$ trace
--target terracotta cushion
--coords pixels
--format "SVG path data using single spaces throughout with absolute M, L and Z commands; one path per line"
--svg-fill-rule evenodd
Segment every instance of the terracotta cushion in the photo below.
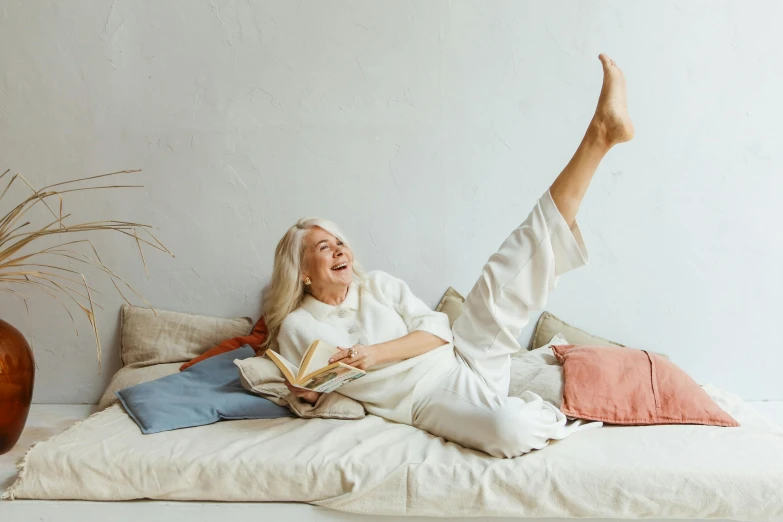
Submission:
M 561 410 L 565 416 L 622 425 L 691 424 L 738 427 L 738 423 L 717 405 L 697 383 L 681 369 L 666 358 L 654 353 L 626 348 L 577 345 L 552 346 L 556 358 L 563 365 L 565 382 Z
M 250 334 L 227 339 L 200 355 L 181 365 L 180 370 L 181 371 L 197 363 L 220 354 L 235 350 L 246 344 L 251 346 L 259 356 L 261 345 L 266 339 L 268 332 L 263 315 L 254 326 Z

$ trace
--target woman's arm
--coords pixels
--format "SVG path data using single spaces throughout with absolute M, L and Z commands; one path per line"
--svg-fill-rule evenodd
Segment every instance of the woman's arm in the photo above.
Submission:
M 400 361 L 420 355 L 448 343 L 434 334 L 421 330 L 417 330 L 397 339 L 374 345 L 372 347 L 376 352 L 378 360 L 376 364 Z
M 446 341 L 435 335 L 425 331 L 417 330 L 399 338 L 386 342 L 368 346 L 364 345 L 356 345 L 351 348 L 357 353 L 352 357 L 348 356 L 350 349 L 341 349 L 341 352 L 331 358 L 329 362 L 341 361 L 346 364 L 364 370 L 375 365 L 399 361 L 415 357 L 448 343 Z
M 448 318 L 445 314 L 432 310 L 422 300 L 415 296 L 406 283 L 402 280 L 380 271 L 376 271 L 368 274 L 369 282 L 390 306 L 398 313 L 405 324 L 408 333 L 398 338 L 373 345 L 356 345 L 348 349 L 344 349 L 333 357 L 331 361 L 341 361 L 346 364 L 363 369 L 379 364 L 401 361 L 423 354 L 453 341 L 453 336 Z M 356 353 L 352 358 L 347 355 L 352 348 Z

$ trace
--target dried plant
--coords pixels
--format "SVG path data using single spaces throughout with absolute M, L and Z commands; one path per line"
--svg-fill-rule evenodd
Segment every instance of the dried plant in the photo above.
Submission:
M 103 263 L 93 243 L 88 239 L 70 239 L 76 234 L 94 231 L 109 231 L 123 234 L 132 238 L 138 248 L 145 271 L 148 275 L 142 244 L 174 256 L 150 231 L 151 225 L 120 221 L 99 221 L 70 224 L 70 214 L 63 214 L 63 196 L 72 192 L 112 189 L 139 188 L 143 185 L 95 185 L 97 179 L 140 172 L 140 170 L 126 170 L 61 182 L 36 189 L 19 173 L 12 175 L 0 194 L 0 214 L 3 207 L 3 199 L 15 182 L 24 184 L 32 193 L 0 217 L 0 290 L 21 298 L 29 312 L 27 301 L 29 297 L 19 290 L 26 288 L 43 292 L 53 298 L 63 307 L 73 323 L 78 336 L 77 324 L 66 303 L 75 304 L 87 316 L 95 338 L 99 367 L 101 366 L 101 347 L 95 316 L 95 308 L 102 308 L 93 298 L 93 294 L 102 294 L 89 285 L 84 273 L 58 265 L 57 261 L 70 261 L 96 268 L 107 275 L 126 303 L 131 304 L 121 288 L 125 287 L 142 300 L 155 312 L 143 296 L 126 281 Z M 33 209 L 50 213 L 54 219 L 40 228 L 28 229 L 32 222 L 22 220 Z M 44 237 L 64 235 L 63 241 L 45 248 L 40 246 Z M 138 230 L 147 234 L 151 240 L 140 237 Z M 0 182 L 11 171 L 7 169 L 0 177 Z M 86 254 L 78 249 L 88 250 Z

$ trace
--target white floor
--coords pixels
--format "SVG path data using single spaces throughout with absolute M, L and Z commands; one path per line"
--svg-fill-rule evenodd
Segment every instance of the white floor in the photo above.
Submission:
M 17 500 L 0 502 L 0 522 L 18 522 L 33 520 L 44 522 L 96 521 L 105 522 L 171 521 L 181 519 L 187 519 L 192 522 L 230 519 L 288 521 L 360 521 L 407 522 L 433 520 L 420 517 L 387 517 L 354 515 L 298 503 L 243 503 L 140 501 L 123 502 L 52 501 Z M 97 409 L 94 405 L 42 405 L 33 405 L 23 434 L 16 446 L 8 453 L 0 456 L 0 492 L 10 486 L 16 475 L 15 464 L 32 444 L 58 434 L 77 421 L 87 417 Z M 768 418 L 783 426 L 783 401 L 777 402 L 755 402 L 749 403 Z M 480 517 L 469 519 L 475 521 L 509 522 L 520 519 Z M 548 518 L 546 522 L 559 522 Z

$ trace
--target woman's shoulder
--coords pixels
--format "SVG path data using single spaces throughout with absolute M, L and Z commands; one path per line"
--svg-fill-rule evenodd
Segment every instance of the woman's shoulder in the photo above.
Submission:
M 386 290 L 391 286 L 397 284 L 400 280 L 394 276 L 386 272 L 379 270 L 374 270 L 366 273 L 362 284 L 364 287 L 372 291 L 380 291 L 382 292 Z
M 366 273 L 365 276 L 365 281 L 374 284 L 384 284 L 390 282 L 398 281 L 399 279 L 392 275 L 386 272 L 379 270 L 374 270 Z
M 304 322 L 306 322 L 309 317 L 311 317 L 307 310 L 300 305 L 300 306 L 288 314 L 283 320 L 280 326 L 281 331 L 287 331 L 294 330 L 302 326 Z
M 363 286 L 367 291 L 383 301 L 388 303 L 393 302 L 397 302 L 406 291 L 406 283 L 401 279 L 384 271 L 376 270 L 367 273 Z

